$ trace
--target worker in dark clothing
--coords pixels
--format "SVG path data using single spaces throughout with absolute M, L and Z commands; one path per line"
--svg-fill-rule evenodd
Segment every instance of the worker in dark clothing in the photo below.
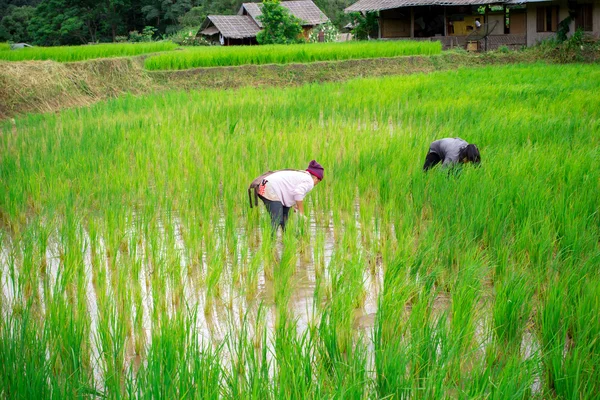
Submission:
M 458 138 L 445 138 L 432 142 L 422 170 L 426 171 L 441 162 L 443 166 L 449 166 L 458 163 L 473 163 L 477 165 L 480 163 L 481 159 L 479 151 L 476 145 L 468 143 L 462 139 Z

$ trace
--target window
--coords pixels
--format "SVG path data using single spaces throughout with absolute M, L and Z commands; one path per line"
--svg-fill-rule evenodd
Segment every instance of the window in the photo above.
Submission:
M 575 30 L 580 29 L 584 31 L 593 31 L 592 5 L 593 4 L 583 4 L 577 6 L 576 12 L 575 25 Z
M 558 24 L 558 6 L 548 6 L 544 7 L 537 7 L 537 32 L 556 32 Z

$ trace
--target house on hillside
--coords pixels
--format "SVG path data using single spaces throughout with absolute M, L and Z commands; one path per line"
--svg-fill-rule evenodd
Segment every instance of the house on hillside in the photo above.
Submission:
M 261 15 L 262 3 L 243 3 L 237 15 L 209 15 L 202 25 L 198 34 L 199 35 L 214 43 L 219 43 L 222 45 L 241 45 L 256 44 L 256 35 L 262 28 L 262 24 L 258 17 Z M 282 1 L 281 5 L 287 8 L 291 14 L 302 20 L 302 26 L 306 38 L 314 26 L 328 22 L 329 18 L 310 0 L 301 0 L 299 1 Z
M 576 4 L 570 1 L 508 0 L 493 1 L 489 0 L 361 0 L 346 8 L 344 12 L 379 12 L 379 27 L 378 38 L 386 39 L 440 40 L 445 49 L 457 46 L 465 46 L 468 38 L 474 38 L 481 43 L 480 37 L 487 36 L 487 49 L 494 49 L 502 45 L 512 48 L 533 45 L 556 34 L 559 22 L 568 17 L 570 12 L 576 17 L 569 24 L 570 34 L 581 28 L 589 36 L 600 37 L 600 0 L 585 0 Z

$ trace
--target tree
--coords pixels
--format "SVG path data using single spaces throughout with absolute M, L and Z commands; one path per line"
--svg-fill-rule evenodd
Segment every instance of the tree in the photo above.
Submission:
M 41 0 L 0 0 L 0 21 L 6 16 L 10 13 L 10 9 L 14 7 L 30 6 L 35 8 L 40 1 Z
M 350 14 L 350 15 L 354 28 L 352 29 L 352 33 L 357 40 L 367 40 L 371 38 L 376 37 L 378 33 L 378 20 L 377 13 L 373 12 L 368 12 L 364 14 L 358 12 L 354 12 Z
M 200 26 L 207 17 L 208 13 L 203 6 L 198 6 L 192 8 L 178 20 L 179 24 L 184 27 L 195 27 Z
M 286 44 L 299 43 L 303 41 L 301 35 L 302 31 L 301 20 L 290 14 L 288 10 L 280 4 L 280 0 L 263 0 L 261 11 L 263 13 L 257 18 L 262 22 L 263 28 L 257 35 L 257 41 L 261 44 Z
M 179 19 L 185 15 L 192 7 L 193 5 L 191 0 L 148 0 L 142 8 L 142 11 L 147 21 L 155 26 L 161 32 L 172 33 L 179 29 Z
M 32 42 L 32 38 L 28 31 L 29 20 L 33 17 L 35 11 L 35 7 L 27 6 L 20 7 L 10 6 L 8 13 L 0 22 L 0 41 L 25 42 L 30 43 Z
M 92 21 L 89 11 L 76 5 L 71 4 L 70 0 L 45 0 L 37 6 L 34 16 L 30 19 L 29 31 L 33 38 L 35 44 L 41 45 L 82 44 L 95 39 L 98 21 Z
M 131 9 L 131 4 L 129 0 L 104 0 L 104 1 L 96 3 L 97 12 L 103 16 L 102 21 L 103 25 L 107 31 L 109 31 L 113 42 L 115 42 L 117 34 L 122 33 L 127 33 L 128 29 L 124 20 L 125 14 Z
M 347 24 L 350 20 L 349 15 L 344 12 L 344 9 L 353 4 L 356 3 L 356 0 L 314 0 L 314 2 L 324 13 L 330 20 L 333 25 L 339 28 Z

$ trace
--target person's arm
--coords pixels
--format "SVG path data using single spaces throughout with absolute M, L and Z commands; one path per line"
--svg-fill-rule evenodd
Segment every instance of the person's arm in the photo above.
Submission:
M 296 209 L 301 213 L 299 214 L 304 215 L 304 212 L 303 201 L 296 201 Z
M 425 162 L 423 168 L 424 171 L 428 171 L 428 170 L 436 165 L 441 162 L 441 158 L 435 153 L 431 152 L 427 154 Z

